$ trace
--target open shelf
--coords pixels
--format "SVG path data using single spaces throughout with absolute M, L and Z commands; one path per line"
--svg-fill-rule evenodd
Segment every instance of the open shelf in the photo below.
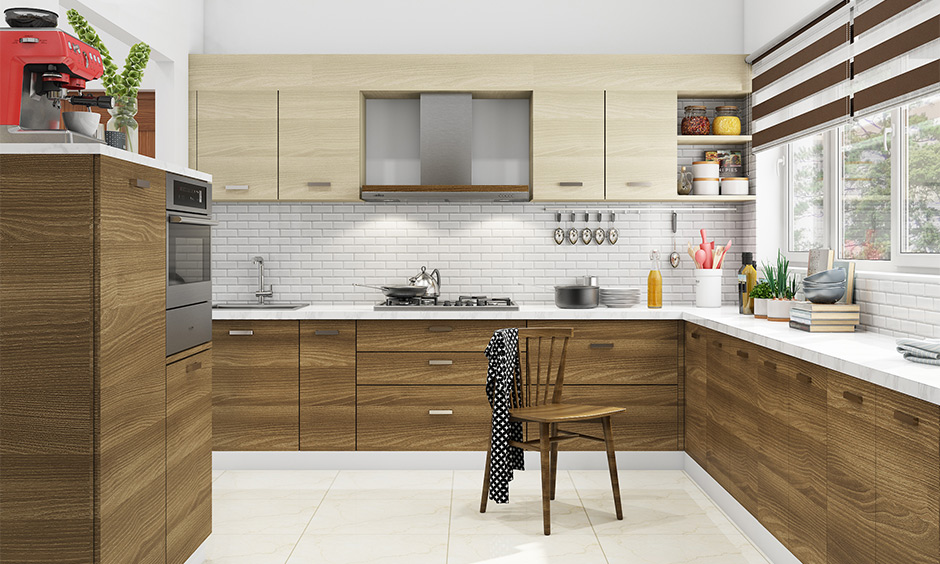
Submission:
M 744 145 L 752 140 L 752 135 L 677 135 L 677 145 Z

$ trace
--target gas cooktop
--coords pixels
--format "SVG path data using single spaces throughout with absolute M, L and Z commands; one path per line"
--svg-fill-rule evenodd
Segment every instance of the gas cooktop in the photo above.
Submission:
M 482 309 L 496 311 L 519 311 L 519 306 L 509 298 L 490 298 L 486 296 L 460 296 L 454 300 L 446 300 L 439 298 L 418 297 L 414 298 L 390 298 L 375 305 L 374 310 L 406 309 L 420 311 L 438 311 L 449 308 L 465 308 Z

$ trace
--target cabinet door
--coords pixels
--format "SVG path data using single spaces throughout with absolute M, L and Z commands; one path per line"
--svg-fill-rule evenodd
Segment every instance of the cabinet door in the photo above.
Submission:
M 199 169 L 213 175 L 213 196 L 214 201 L 255 200 L 276 200 L 278 172 L 277 135 L 277 90 L 257 91 L 197 91 L 196 96 L 197 117 L 196 122 L 196 164 Z
M 828 562 L 834 564 L 874 564 L 879 562 L 878 557 L 876 528 L 876 424 L 877 388 L 872 384 L 834 372 L 829 374 L 828 383 L 827 480 L 828 484 L 827 531 Z
M 228 320 L 213 322 L 213 450 L 299 450 L 298 420 L 299 416 L 299 378 L 298 321 L 243 321 Z
M 604 183 L 604 91 L 580 91 L 570 92 L 548 91 L 535 91 L 532 97 L 533 199 L 546 201 L 575 200 L 604 200 Z
M 878 562 L 937 563 L 940 558 L 940 534 L 937 529 L 940 516 L 940 427 L 940 407 L 890 390 L 882 389 L 876 410 L 877 424 L 877 443 L 876 447 L 877 471 L 877 502 Z
M 750 368 L 750 360 L 756 353 L 752 345 L 712 330 L 709 334 L 707 360 L 708 370 L 714 376 L 707 380 L 707 453 L 708 471 L 727 491 L 753 515 L 757 515 L 757 463 L 758 453 L 756 445 L 758 437 L 755 399 L 757 392 L 757 381 Z
M 212 350 L 208 350 L 166 366 L 167 397 L 166 402 L 166 519 L 167 533 L 166 564 L 183 564 L 209 535 L 211 531 L 212 401 Z
M 706 455 L 707 451 L 707 419 L 706 408 L 707 366 L 706 362 L 707 348 L 707 330 L 699 326 L 686 322 L 685 327 L 685 448 L 687 453 L 701 466 L 707 469 Z
M 278 199 L 308 201 L 358 201 L 360 193 L 360 95 L 358 91 L 283 91 L 279 91 L 278 119 Z
M 356 450 L 356 321 L 312 321 L 302 320 L 300 327 L 300 450 Z
M 819 366 L 795 360 L 789 383 L 789 405 L 788 492 L 789 514 L 788 526 L 790 543 L 786 547 L 804 564 L 824 564 L 827 560 L 827 386 L 829 371 Z
M 757 475 L 758 490 L 757 517 L 761 524 L 785 546 L 789 543 L 788 517 L 789 509 L 788 497 L 789 483 L 788 475 L 789 465 L 789 423 L 788 404 L 791 357 L 762 348 L 751 366 L 757 377 L 757 427 L 759 433 Z
M 629 92 L 607 91 L 606 96 L 606 199 L 611 200 L 652 200 L 675 199 L 677 195 L 676 186 L 677 140 L 676 129 L 676 91 L 653 91 Z

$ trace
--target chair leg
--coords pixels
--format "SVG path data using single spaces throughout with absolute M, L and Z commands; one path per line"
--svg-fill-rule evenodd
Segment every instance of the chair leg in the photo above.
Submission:
M 602 423 L 604 434 L 608 462 L 615 506 L 617 519 L 622 520 L 623 516 L 618 476 L 612 431 L 611 421 L 609 416 L 602 418 Z
M 550 446 L 550 464 L 551 478 L 550 499 L 554 501 L 556 494 L 557 463 L 558 447 L 558 442 L 552 442 Z M 550 433 L 552 437 L 557 434 L 558 430 L 557 424 L 552 424 L 550 427 Z
M 551 479 L 550 464 L 550 425 L 546 423 L 539 423 L 540 439 L 541 478 L 542 492 L 543 530 L 545 535 L 550 535 L 551 531 L 550 514 L 550 493 L 551 488 L 550 483 Z
M 491 475 L 490 476 L 491 456 L 491 446 L 487 451 L 485 466 L 481 501 L 480 508 L 480 513 L 485 513 L 487 505 L 488 495 L 488 491 L 490 487 Z

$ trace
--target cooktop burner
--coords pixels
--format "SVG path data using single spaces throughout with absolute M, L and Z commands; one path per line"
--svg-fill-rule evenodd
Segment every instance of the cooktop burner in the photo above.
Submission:
M 492 298 L 485 296 L 460 296 L 455 300 L 444 300 L 437 298 L 418 297 L 414 298 L 389 298 L 375 305 L 373 310 L 381 310 L 406 308 L 414 310 L 439 310 L 447 308 L 472 308 L 502 311 L 519 311 L 519 306 L 509 298 Z

